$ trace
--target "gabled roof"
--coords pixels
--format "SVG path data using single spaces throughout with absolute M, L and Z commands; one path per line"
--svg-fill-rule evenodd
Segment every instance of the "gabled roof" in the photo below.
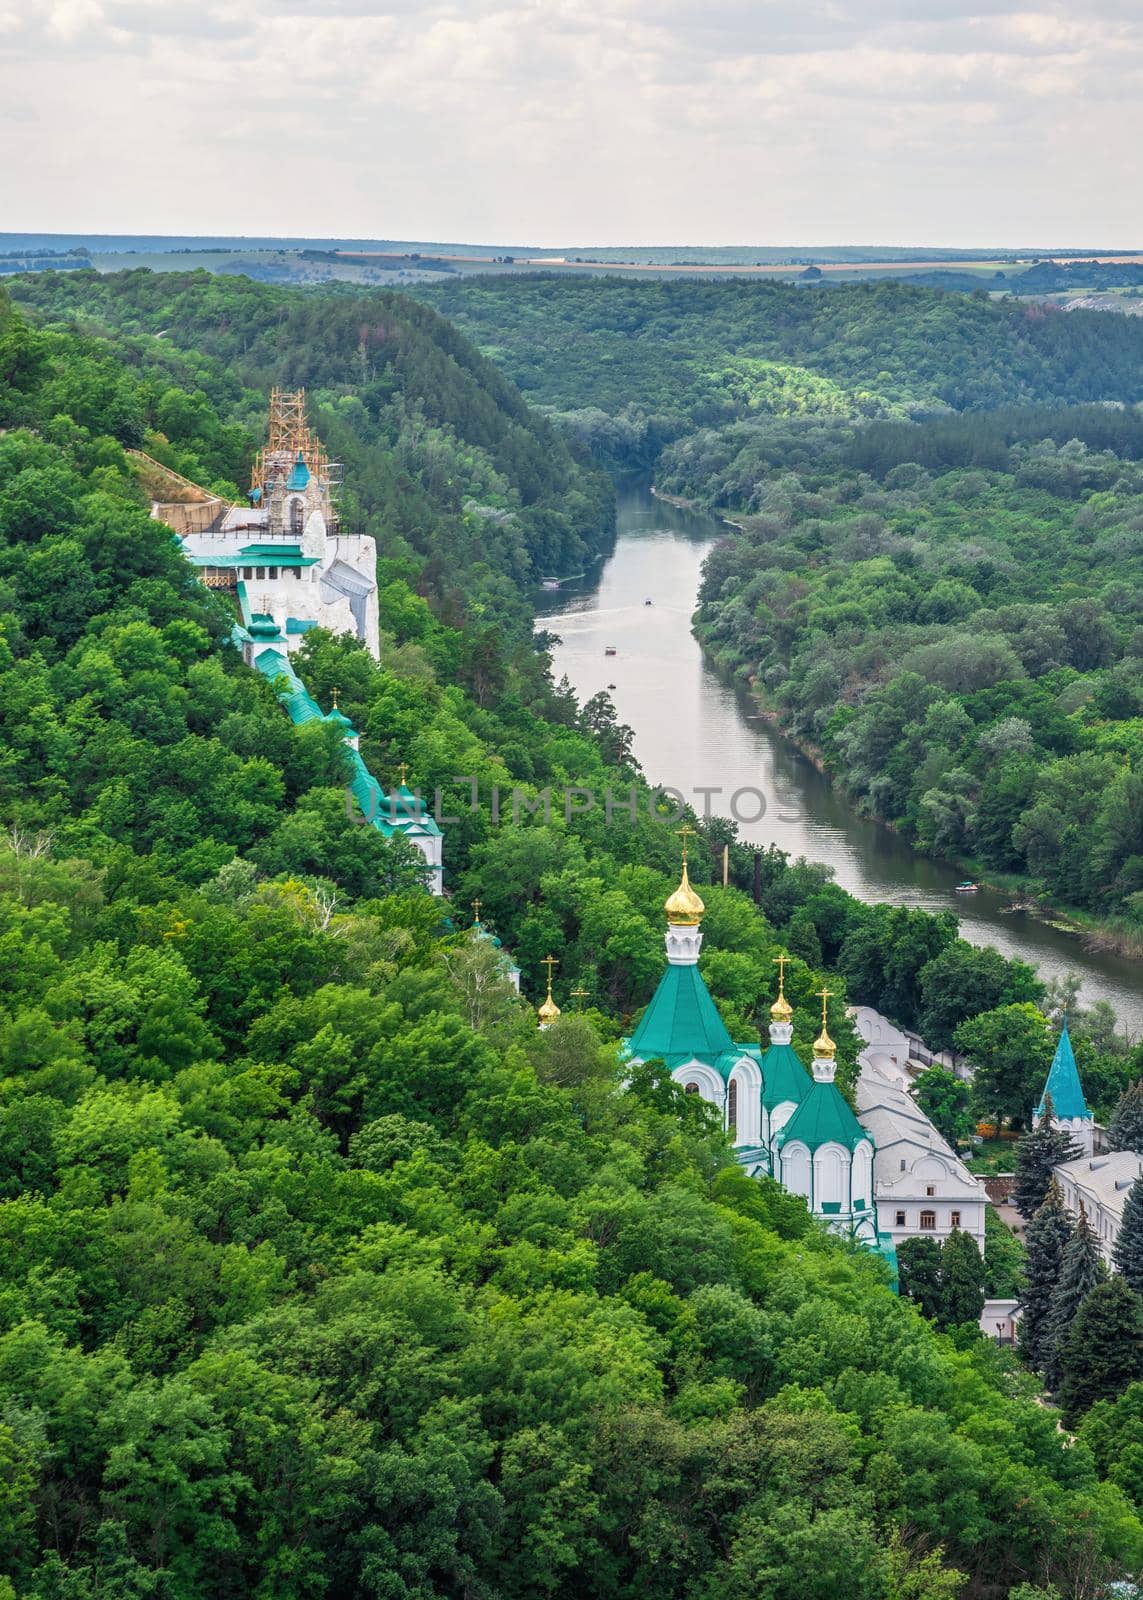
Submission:
M 715 1066 L 725 1053 L 732 1053 L 735 1060 L 739 1054 L 695 964 L 669 965 L 629 1042 L 630 1053 L 642 1059 L 662 1058 L 670 1067 L 694 1058 Z
M 873 1138 L 860 1124 L 834 1082 L 813 1081 L 809 1092 L 778 1136 L 778 1143 L 783 1148 L 791 1142 L 803 1142 L 812 1152 L 828 1143 L 838 1143 L 852 1150 L 864 1140 L 873 1145 Z
M 1056 1117 L 1063 1119 L 1079 1118 L 1091 1120 L 1092 1114 L 1086 1104 L 1076 1062 L 1065 1018 L 1044 1090 L 1037 1108 L 1037 1115 L 1042 1115 L 1045 1097 L 1050 1093 Z
M 760 1058 L 763 1080 L 762 1103 L 767 1110 L 772 1110 L 780 1104 L 792 1102 L 799 1105 L 811 1091 L 813 1080 L 790 1044 L 772 1044 Z
M 275 688 L 279 701 L 295 725 L 323 719 L 323 714 L 295 673 L 283 650 L 267 647 L 253 657 L 253 667 Z

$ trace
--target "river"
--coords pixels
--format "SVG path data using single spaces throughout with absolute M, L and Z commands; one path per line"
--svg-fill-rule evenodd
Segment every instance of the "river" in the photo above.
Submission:
M 767 800 L 761 822 L 740 824 L 740 838 L 830 865 L 839 884 L 868 903 L 882 901 L 958 912 L 964 937 L 1034 963 L 1046 979 L 1073 971 L 1082 980 L 1081 1001 L 1109 1000 L 1132 1038 L 1143 1034 L 1143 971 L 1137 963 L 1111 955 L 1085 953 L 1077 940 L 1028 916 L 1001 914 L 1010 898 L 983 890 L 969 897 L 952 893 L 962 873 L 914 852 L 897 834 L 860 814 L 794 747 L 753 711 L 747 698 L 706 662 L 690 629 L 703 560 L 726 529 L 714 519 L 657 502 L 645 488 L 620 493 L 617 540 L 613 553 L 589 576 L 539 600 L 537 621 L 563 640 L 553 651 L 555 677 L 566 674 L 582 700 L 608 686 L 619 717 L 635 731 L 635 754 L 650 781 L 677 788 L 701 811 L 700 788 L 718 786 L 709 809 L 725 816 L 735 790 L 759 789 Z M 758 804 L 746 795 L 738 802 L 741 815 L 753 815 Z

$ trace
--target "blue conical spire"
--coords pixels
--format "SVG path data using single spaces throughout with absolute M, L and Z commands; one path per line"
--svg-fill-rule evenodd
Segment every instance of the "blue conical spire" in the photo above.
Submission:
M 1037 1116 L 1043 1115 L 1045 1097 L 1050 1094 L 1056 1118 L 1064 1121 L 1076 1118 L 1090 1120 L 1093 1115 L 1086 1105 L 1073 1048 L 1070 1040 L 1066 1014 L 1044 1090 L 1036 1112 Z

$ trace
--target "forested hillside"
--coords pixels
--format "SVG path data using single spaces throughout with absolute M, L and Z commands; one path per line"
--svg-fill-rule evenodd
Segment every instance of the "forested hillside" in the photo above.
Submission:
M 525 280 L 463 279 L 415 291 L 449 317 L 510 375 L 530 400 L 552 410 L 565 433 L 585 440 L 606 463 L 626 468 L 652 465 L 665 442 L 695 431 L 762 414 L 828 413 L 844 417 L 888 417 L 1043 401 L 1143 400 L 1143 323 L 1094 313 L 1063 314 L 1053 308 L 885 283 L 825 288 L 742 281 L 694 282 L 569 281 L 538 277 Z
M 936 423 L 847 427 L 816 422 L 743 425 L 738 433 L 701 434 L 674 447 L 660 474 L 665 487 L 747 509 L 741 528 L 711 557 L 704 574 L 696 630 L 714 656 L 750 680 L 794 736 L 821 750 L 831 773 L 872 811 L 928 851 L 973 860 L 989 872 L 1021 874 L 1054 900 L 1143 927 L 1143 468 L 1143 422 L 1137 414 L 1082 407 L 1063 412 L 995 413 Z
M 429 294 L 573 434 L 612 464 L 653 464 L 658 487 L 746 522 L 708 563 L 696 631 L 713 656 L 751 682 L 794 738 L 820 752 L 830 773 L 878 817 L 899 826 L 911 843 L 993 874 L 1017 877 L 1055 902 L 1122 923 L 1127 940 L 1143 932 L 1143 613 L 1141 609 L 1143 322 L 890 284 L 820 289 L 769 284 L 496 282 L 471 280 Z
M 295 729 L 225 641 L 230 621 L 147 512 L 123 446 L 187 405 L 198 418 L 193 450 L 225 477 L 248 446 L 209 406 L 91 340 L 29 329 L 0 302 L 0 932 L 0 1547 L 0 1592 L 10 1600 L 154 1600 L 591 1596 L 806 1600 L 1078 1595 L 1143 1563 L 1137 1480 L 1117 1462 L 1139 1446 L 1130 1406 L 1067 1442 L 1016 1367 L 973 1333 L 943 1336 L 887 1288 L 878 1263 L 817 1232 L 800 1203 L 740 1176 L 706 1110 L 653 1067 L 625 1076 L 613 1046 L 661 970 L 661 905 L 676 876 L 677 840 L 649 812 L 606 704 L 577 709 L 528 650 L 485 659 L 471 693 L 459 686 L 476 625 L 453 626 L 396 577 L 388 590 L 382 667 L 353 641 L 312 636 L 301 669 L 323 705 L 336 682 L 371 766 L 385 777 L 402 758 L 425 785 L 472 772 L 482 800 L 445 829 L 451 909 L 418 890 L 409 856 L 345 815 L 340 745 L 327 724 Z M 762 912 L 738 889 L 709 888 L 703 852 L 707 980 L 737 1037 L 754 1037 L 781 944 L 799 952 L 786 979 L 803 1050 L 814 1027 L 811 992 L 832 965 L 830 1028 L 851 1077 L 856 1039 L 842 1010 L 845 988 L 942 1034 L 981 1006 L 1019 1012 L 1042 993 L 1032 972 L 957 940 L 953 918 L 858 905 L 814 869 L 766 856 Z M 641 820 L 608 827 L 601 813 L 492 822 L 489 786 L 574 783 L 641 792 Z M 546 1036 L 500 977 L 494 948 L 457 930 L 476 895 L 537 989 L 539 955 L 555 953 L 563 1018 Z M 733 881 L 748 881 L 750 854 L 734 847 Z
M 10 284 L 12 294 L 39 319 L 113 338 L 116 357 L 145 378 L 148 390 L 172 381 L 191 396 L 156 408 L 153 427 L 194 456 L 211 408 L 255 438 L 262 434 L 268 389 L 275 383 L 308 388 L 312 420 L 334 458 L 346 464 L 345 521 L 377 537 L 380 554 L 450 614 L 504 623 L 520 637 L 529 627 L 526 588 L 542 574 L 576 572 L 611 538 L 614 522 L 611 487 L 598 472 L 577 463 L 549 424 L 526 406 L 515 387 L 441 316 L 405 298 L 382 291 L 302 293 L 233 277 L 139 271 L 103 276 L 90 272 L 33 275 Z M 245 489 L 245 460 L 237 460 L 217 487 L 233 494 Z M 206 453 L 200 467 L 216 482 L 220 464 Z M 160 442 L 152 436 L 146 448 L 164 459 Z

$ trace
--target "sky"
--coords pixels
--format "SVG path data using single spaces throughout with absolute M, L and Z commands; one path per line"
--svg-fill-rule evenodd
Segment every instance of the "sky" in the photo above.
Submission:
M 0 0 L 0 230 L 255 234 L 469 241 L 523 245 L 730 244 L 1143 247 L 1143 190 L 1137 167 L 1143 136 L 1143 4 L 1138 0 L 1075 0 L 1070 6 L 997 0 L 526 0 Z

